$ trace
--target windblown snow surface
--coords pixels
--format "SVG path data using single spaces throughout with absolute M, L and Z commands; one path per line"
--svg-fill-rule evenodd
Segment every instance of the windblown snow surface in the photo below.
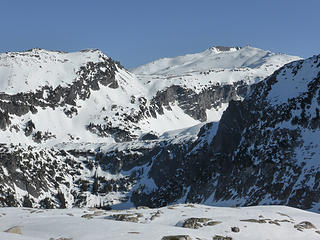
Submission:
M 280 206 L 266 206 L 235 208 L 228 208 L 189 204 L 187 205 L 177 205 L 156 209 L 143 208 L 118 211 L 105 211 L 92 208 L 86 209 L 69 209 L 41 210 L 25 208 L 0 208 L 0 239 L 7 240 L 70 240 L 128 240 L 170 239 L 215 240 L 281 240 L 285 239 L 298 240 L 304 239 L 315 240 L 320 238 L 320 215 L 293 208 Z M 21 230 L 22 235 L 3 232 L 16 226 Z M 188 220 L 196 224 L 186 224 Z M 163 238 L 167 236 L 177 236 L 169 238 Z

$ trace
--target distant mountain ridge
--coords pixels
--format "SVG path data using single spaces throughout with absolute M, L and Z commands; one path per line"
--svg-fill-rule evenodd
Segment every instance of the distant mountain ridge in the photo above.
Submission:
M 207 71 L 211 69 L 231 69 L 252 68 L 256 68 L 279 64 L 280 67 L 282 61 L 298 60 L 300 57 L 292 57 L 284 55 L 271 53 L 270 51 L 266 51 L 248 46 L 242 48 L 238 47 L 228 47 L 218 46 L 216 47 L 212 47 L 200 53 L 190 54 L 173 58 L 163 58 L 130 70 L 136 74 L 164 74 L 168 75 L 181 74 L 191 72 Z
M 159 135 L 166 131 L 189 127 L 210 120 L 218 121 L 229 100 L 245 96 L 247 85 L 260 80 L 271 73 L 281 65 L 298 58 L 284 55 L 277 55 L 254 48 L 237 48 L 217 47 L 224 52 L 220 54 L 212 54 L 220 56 L 222 61 L 226 50 L 229 55 L 225 58 L 238 59 L 241 54 L 249 59 L 240 62 L 252 62 L 251 58 L 257 59 L 262 56 L 260 61 L 263 65 L 252 68 L 218 69 L 212 68 L 205 72 L 199 71 L 193 73 L 185 72 L 179 75 L 167 77 L 166 75 L 136 75 L 129 72 L 116 62 L 97 49 L 70 53 L 40 49 L 32 49 L 25 52 L 17 52 L 0 54 L 0 85 L 2 92 L 0 99 L 0 108 L 5 116 L 1 128 L 7 130 L 2 134 L 13 143 L 35 144 L 34 134 L 43 139 L 36 140 L 36 144 L 42 144 L 47 143 L 51 145 L 65 141 L 77 142 L 90 141 L 96 142 L 105 141 L 110 142 L 129 141 L 138 138 L 142 135 L 152 131 Z M 34 126 L 33 132 L 25 134 L 28 123 Z M 205 60 L 204 53 L 194 54 Z M 210 67 L 211 52 L 206 67 Z M 19 120 L 15 116 L 25 116 Z M 13 117 L 15 124 L 10 124 Z

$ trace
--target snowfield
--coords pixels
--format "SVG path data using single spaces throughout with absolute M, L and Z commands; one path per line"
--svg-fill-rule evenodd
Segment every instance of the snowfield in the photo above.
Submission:
M 156 209 L 141 208 L 120 211 L 116 210 L 106 211 L 92 208 L 84 209 L 62 209 L 46 210 L 23 208 L 0 208 L 0 240 L 57 240 L 89 240 L 105 240 L 148 239 L 160 240 L 166 236 L 187 235 L 191 238 L 166 238 L 170 239 L 199 239 L 204 240 L 219 239 L 249 240 L 304 239 L 313 240 L 320 238 L 320 215 L 293 208 L 281 206 L 266 206 L 235 208 L 214 207 L 202 205 L 177 205 Z M 3 232 L 13 227 L 21 231 L 21 234 Z M 220 239 L 217 236 L 226 237 Z

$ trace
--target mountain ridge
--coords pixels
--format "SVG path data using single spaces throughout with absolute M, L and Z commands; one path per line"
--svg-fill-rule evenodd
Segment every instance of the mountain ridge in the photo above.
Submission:
M 165 206 L 169 204 L 191 202 L 221 205 L 284 204 L 317 211 L 317 191 L 311 186 L 306 196 L 300 196 L 301 189 L 294 187 L 295 177 L 307 178 L 299 158 L 296 162 L 287 160 L 274 162 L 268 158 L 269 153 L 251 149 L 245 143 L 259 144 L 264 141 L 261 134 L 269 134 L 271 141 L 264 143 L 280 157 L 294 156 L 286 152 L 277 153 L 276 137 L 262 127 L 273 129 L 277 135 L 290 140 L 290 136 L 304 142 L 304 137 L 296 133 L 296 129 L 277 129 L 272 124 L 277 120 L 279 125 L 285 116 L 277 113 L 283 110 L 265 100 L 264 91 L 276 83 L 273 79 L 280 75 L 292 79 L 313 78 L 306 69 L 312 65 L 313 73 L 317 74 L 318 66 L 315 59 L 301 60 L 287 64 L 279 69 L 277 64 L 284 64 L 296 57 L 272 54 L 265 51 L 253 49 L 254 54 L 257 50 L 261 60 L 240 60 L 249 64 L 245 68 L 223 69 L 213 69 L 178 75 L 143 75 L 131 73 L 109 57 L 95 62 L 85 62 L 75 74 L 76 78 L 67 80 L 73 84 L 55 88 L 48 86 L 34 92 L 12 94 L 0 93 L 1 127 L 0 137 L 4 143 L 1 147 L 1 160 L 0 176 L 1 180 L 0 201 L 1 206 L 27 206 L 47 208 L 96 206 L 118 208 L 146 205 L 150 207 Z M 265 178 L 275 179 L 285 167 L 289 183 L 282 182 L 283 194 L 279 186 Z M 301 118 L 297 117 L 293 122 L 303 125 L 309 112 L 305 109 Z M 268 67 L 263 60 L 271 55 L 274 62 Z M 317 120 L 310 120 L 307 126 L 317 127 Z M 293 96 L 297 100 L 301 94 L 306 94 L 306 88 L 298 87 L 303 93 Z M 290 152 L 294 152 L 301 145 L 291 144 Z M 255 153 L 265 156 L 254 162 L 250 161 L 256 157 Z M 265 119 L 270 119 L 269 123 L 261 122 L 260 115 Z M 315 171 L 305 168 L 313 177 Z M 290 145 L 279 143 L 288 150 Z M 290 171 L 301 171 L 291 176 Z M 311 119 L 317 117 L 315 109 Z M 262 66 L 251 65 L 258 61 Z M 305 150 L 305 154 L 311 154 L 310 150 Z M 240 50 L 236 50 L 236 60 Z M 242 141 L 244 135 L 248 140 Z
M 117 62 L 108 57 L 99 50 L 85 50 L 78 52 L 66 53 L 41 49 L 32 49 L 26 52 L 0 54 L 0 72 L 1 86 L 5 93 L 2 94 L 2 110 L 4 117 L 2 123 L 2 129 L 6 128 L 10 120 L 9 114 L 21 116 L 31 112 L 32 114 L 27 115 L 28 120 L 21 123 L 15 123 L 15 128 L 19 132 L 9 131 L 6 136 L 14 142 L 19 142 L 23 139 L 30 143 L 25 133 L 19 134 L 29 123 L 36 129 L 40 127 L 34 134 L 38 134 L 37 140 L 42 138 L 43 133 L 47 132 L 46 141 L 36 140 L 40 142 L 74 141 L 74 139 L 90 139 L 94 141 L 122 141 L 136 139 L 143 134 L 153 131 L 160 135 L 165 131 L 188 127 L 207 121 L 218 120 L 221 114 L 229 100 L 244 96 L 248 84 L 257 79 L 262 79 L 267 73 L 271 73 L 274 67 L 268 68 L 258 72 L 254 69 L 247 71 L 221 70 L 193 75 L 169 77 L 163 76 L 137 76 L 127 71 Z M 44 118 L 56 121 L 47 126 L 42 124 Z M 58 127 L 64 129 L 64 125 L 70 126 L 67 130 L 58 131 Z M 284 57 L 282 63 L 296 58 Z M 88 103 L 95 105 L 94 109 L 89 107 Z M 192 107 L 193 102 L 197 102 L 197 107 Z M 87 117 L 87 111 L 92 112 L 91 116 Z M 162 128 L 158 126 L 168 126 L 168 129 Z M 77 125 L 77 129 L 73 129 L 72 125 Z M 232 76 L 232 80 L 228 80 L 228 76 Z M 68 136 L 62 136 L 66 131 Z

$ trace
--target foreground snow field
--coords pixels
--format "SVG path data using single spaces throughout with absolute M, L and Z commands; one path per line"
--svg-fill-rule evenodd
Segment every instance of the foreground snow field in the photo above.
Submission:
M 0 240 L 7 240 L 70 240 L 102 240 L 110 239 L 114 240 L 135 239 L 161 239 L 165 236 L 187 235 L 191 238 L 184 237 L 180 238 L 163 238 L 167 239 L 237 239 L 241 240 L 272 239 L 320 239 L 318 228 L 320 228 L 320 215 L 293 208 L 281 206 L 266 206 L 235 208 L 213 207 L 201 205 L 184 204 L 155 209 L 144 208 L 116 211 L 117 210 L 106 211 L 92 208 L 86 209 L 62 209 L 46 210 L 23 208 L 0 208 Z M 15 226 L 20 229 L 22 234 L 18 234 L 3 232 Z

